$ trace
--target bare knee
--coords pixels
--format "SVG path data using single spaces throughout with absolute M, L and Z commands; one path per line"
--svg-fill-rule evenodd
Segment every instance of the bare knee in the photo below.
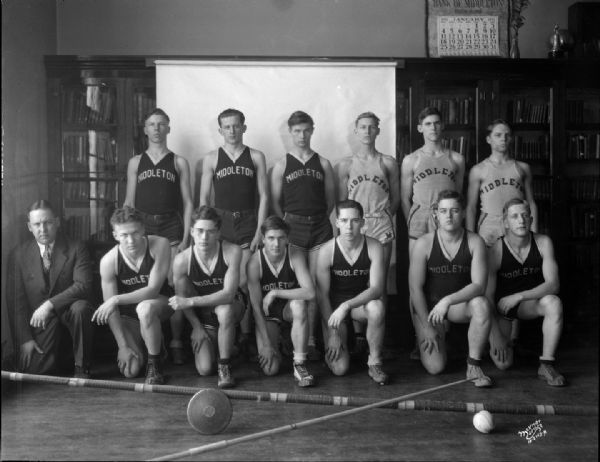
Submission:
M 479 296 L 469 301 L 469 306 L 472 318 L 478 321 L 483 322 L 489 321 L 491 317 L 491 307 L 489 302 L 486 297 Z
M 307 308 L 308 306 L 306 301 L 300 300 L 292 300 L 289 305 L 292 316 L 294 320 L 302 322 L 306 321 L 307 317 Z
M 385 310 L 384 305 L 382 301 L 378 299 L 379 300 L 373 300 L 367 303 L 365 307 L 367 314 L 367 318 L 369 323 L 373 324 L 382 324 L 385 320 Z
M 141 323 L 146 325 L 150 323 L 154 315 L 152 307 L 152 303 L 149 301 L 141 301 L 136 307 L 136 312 Z
M 207 360 L 202 358 L 196 357 L 195 364 L 197 371 L 200 376 L 208 376 L 214 374 L 215 368 L 213 361 Z
M 556 318 L 554 319 L 562 320 L 563 313 L 562 302 L 558 296 L 554 295 L 547 295 L 540 300 L 540 304 L 542 305 L 544 316 L 549 317 Z
M 223 305 L 216 307 L 214 312 L 217 317 L 220 326 L 226 326 L 235 324 L 235 320 L 234 311 L 231 305 Z
M 279 358 L 274 358 L 271 362 L 270 366 L 261 367 L 261 368 L 263 372 L 266 376 L 274 376 L 278 374 L 280 369 L 280 362 Z

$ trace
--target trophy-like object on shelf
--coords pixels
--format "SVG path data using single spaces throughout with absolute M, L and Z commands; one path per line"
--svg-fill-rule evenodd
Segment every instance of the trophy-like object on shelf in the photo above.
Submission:
M 549 38 L 549 48 L 548 57 L 555 59 L 563 58 L 565 56 L 565 52 L 569 51 L 572 47 L 574 43 L 573 39 L 571 35 L 568 30 L 562 29 L 559 28 L 558 24 L 555 24 L 553 34 Z

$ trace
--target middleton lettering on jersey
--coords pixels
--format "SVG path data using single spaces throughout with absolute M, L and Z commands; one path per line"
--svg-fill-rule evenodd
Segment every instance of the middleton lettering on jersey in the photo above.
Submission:
M 480 193 L 486 193 L 491 191 L 498 187 L 505 186 L 510 186 L 516 188 L 521 191 L 524 191 L 520 182 L 513 178 L 508 179 L 506 178 L 495 179 L 494 181 L 482 186 L 480 189 Z
M 447 176 L 453 181 L 455 181 L 456 172 L 452 170 L 452 171 L 447 168 L 440 168 L 434 167 L 436 168 L 428 168 L 414 176 L 413 185 L 433 175 L 440 175 Z
M 262 289 L 264 292 L 268 292 L 272 290 L 287 290 L 292 289 L 296 286 L 295 282 L 290 282 L 281 281 L 277 282 L 274 282 L 262 285 Z
M 204 287 L 214 285 L 223 285 L 224 278 L 212 277 L 214 278 L 209 278 L 204 280 L 198 281 L 192 281 L 195 286 L 200 287 Z
M 147 285 L 148 281 L 148 275 L 137 275 L 133 277 L 128 279 L 121 280 L 122 283 L 128 286 L 132 286 L 140 284 Z
M 434 266 L 429 266 L 428 269 L 431 273 L 440 274 L 453 274 L 470 273 L 471 269 L 470 266 L 451 264 L 446 265 Z
M 524 267 L 512 271 L 506 272 L 500 272 L 501 277 L 508 279 L 511 279 L 523 276 L 527 276 L 539 274 L 541 271 L 541 267 Z
M 324 181 L 324 175 L 320 172 L 313 169 L 305 168 L 303 169 L 299 169 L 292 172 L 285 177 L 286 182 L 289 183 L 303 176 L 308 176 L 316 178 L 317 180 Z
M 369 275 L 370 270 L 368 269 L 356 269 L 352 270 L 346 269 L 333 269 L 334 276 L 347 277 L 362 276 Z
M 389 187 L 386 181 L 382 178 L 377 175 L 372 177 L 366 174 L 358 176 L 352 180 L 349 186 L 349 192 L 353 192 L 351 191 L 362 182 L 372 182 L 381 187 L 384 192 L 389 193 Z
M 170 182 L 175 183 L 176 181 L 175 175 L 171 172 L 163 169 L 148 169 L 139 174 L 138 175 L 138 184 L 145 180 L 151 178 L 163 178 Z
M 227 176 L 235 175 L 239 175 L 246 176 L 252 178 L 254 177 L 254 173 L 253 169 L 241 166 L 227 166 L 215 172 L 215 176 L 219 179 L 222 179 Z

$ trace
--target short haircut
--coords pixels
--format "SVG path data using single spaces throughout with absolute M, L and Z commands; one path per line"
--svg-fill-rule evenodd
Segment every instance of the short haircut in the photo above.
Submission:
M 57 216 L 55 211 L 53 207 L 50 202 L 44 199 L 40 199 L 31 204 L 27 211 L 28 221 L 30 212 L 37 210 L 47 210 L 51 212 L 54 216 L 55 217 Z
M 214 222 L 218 230 L 221 228 L 222 221 L 221 217 L 216 210 L 212 207 L 205 205 L 203 205 L 194 210 L 191 217 L 192 228 L 198 220 L 209 220 Z
M 354 209 L 358 210 L 361 220 L 364 216 L 364 211 L 362 205 L 357 201 L 349 199 L 338 202 L 336 205 L 336 217 L 339 217 L 341 209 Z
M 360 120 L 366 118 L 370 118 L 374 120 L 377 127 L 379 127 L 380 120 L 378 116 L 377 116 L 372 112 L 366 112 L 359 114 L 355 120 L 355 126 L 357 126 L 359 121 Z
M 302 111 L 296 111 L 292 113 L 288 120 L 288 127 L 291 128 L 292 126 L 304 123 L 307 123 L 314 127 L 314 121 L 310 115 Z
M 287 236 L 288 234 L 289 236 L 290 228 L 289 224 L 285 222 L 282 218 L 276 215 L 271 215 L 265 219 L 261 225 L 260 229 L 263 236 L 265 236 L 267 231 L 274 230 L 283 230 Z
M 158 115 L 163 116 L 170 124 L 170 119 L 168 115 L 167 115 L 165 111 L 159 108 L 154 108 L 149 112 L 145 115 L 143 120 L 145 124 L 148 119 L 152 116 L 154 115 Z
M 529 214 L 531 214 L 531 210 L 529 202 L 524 199 L 514 197 L 516 198 L 509 199 L 504 205 L 502 211 L 503 218 L 507 218 L 509 208 L 514 205 L 524 205 L 526 208 Z
M 512 134 L 512 130 L 510 126 L 505 120 L 501 119 L 494 119 L 486 128 L 486 136 L 490 136 L 494 128 L 498 125 L 504 125 L 508 127 L 511 134 Z
M 418 115 L 418 121 L 419 125 L 422 124 L 423 120 L 427 117 L 433 115 L 437 115 L 442 121 L 442 116 L 440 111 L 437 108 L 433 107 L 425 107 Z
M 135 222 L 139 223 L 143 225 L 144 221 L 141 212 L 134 208 L 129 206 L 123 206 L 125 207 L 115 209 L 110 219 L 110 224 L 114 227 L 115 225 L 119 225 L 127 223 Z
M 462 209 L 464 210 L 466 206 L 464 196 L 460 192 L 452 190 L 443 190 L 439 192 L 435 206 L 437 208 L 439 204 L 442 200 L 449 199 L 453 199 L 457 201 Z
M 242 126 L 245 122 L 245 118 L 244 114 L 240 111 L 236 109 L 230 108 L 228 108 L 220 113 L 218 116 L 218 123 L 220 128 L 222 125 L 222 119 L 229 117 L 237 116 L 239 119 Z

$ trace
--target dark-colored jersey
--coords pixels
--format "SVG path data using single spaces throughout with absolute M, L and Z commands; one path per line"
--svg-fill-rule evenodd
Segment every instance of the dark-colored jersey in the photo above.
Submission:
M 256 206 L 256 197 L 257 179 L 256 168 L 252 160 L 249 147 L 245 147 L 242 153 L 234 163 L 230 156 L 221 148 L 218 149 L 218 157 L 216 166 L 213 177 L 213 183 L 215 194 L 215 207 L 226 210 L 232 211 L 253 210 Z
M 371 260 L 368 253 L 368 247 L 366 239 L 363 240 L 363 246 L 357 260 L 351 265 L 344 256 L 339 246 L 337 239 L 334 240 L 334 250 L 332 266 L 330 268 L 330 298 L 336 300 L 336 305 L 339 300 L 345 301 L 354 297 L 368 288 L 370 281 L 370 274 Z M 332 306 L 334 310 L 338 306 Z
M 320 160 L 320 156 L 316 153 L 304 164 L 290 153 L 286 154 L 286 164 L 283 176 L 282 192 L 283 194 L 283 211 L 294 214 L 305 216 L 311 216 L 326 213 L 327 209 L 327 205 L 325 191 L 325 173 Z
M 191 249 L 190 262 L 189 261 L 188 274 L 189 278 L 195 288 L 197 295 L 202 296 L 211 294 L 223 289 L 224 278 L 228 268 L 223 256 L 223 245 L 220 241 L 217 261 L 214 269 L 210 275 L 205 272 L 200 265 L 196 257 L 193 246 Z
M 495 296 L 496 302 L 502 298 L 509 295 L 536 287 L 544 282 L 544 278 L 542 270 L 543 259 L 540 253 L 533 233 L 531 233 L 531 243 L 529 252 L 526 259 L 521 264 L 513 255 L 507 245 L 505 239 L 502 239 L 502 251 L 501 264 L 497 274 L 497 284 Z
M 288 290 L 293 289 L 299 286 L 295 273 L 291 265 L 290 258 L 290 250 L 288 245 L 286 251 L 286 255 L 284 259 L 283 264 L 278 272 L 272 265 L 264 253 L 264 250 L 260 250 L 259 255 L 261 267 L 260 281 L 263 299 L 271 290 Z M 274 316 L 280 316 L 281 312 L 288 301 L 287 299 L 276 298 L 269 307 L 270 314 Z
M 458 251 L 452 260 L 448 260 L 441 249 L 439 233 L 436 230 L 433 240 L 431 252 L 427 264 L 427 275 L 424 290 L 429 310 L 431 309 L 445 296 L 458 291 L 471 283 L 471 270 L 472 256 L 469 249 L 468 242 L 468 233 L 465 229 L 463 237 Z
M 181 194 L 180 187 L 180 180 L 179 175 L 175 167 L 175 156 L 171 151 L 155 165 L 145 151 L 141 156 L 138 166 L 137 175 L 137 181 L 135 197 L 135 207 L 142 212 L 153 215 L 158 215 L 172 213 L 178 209 Z

